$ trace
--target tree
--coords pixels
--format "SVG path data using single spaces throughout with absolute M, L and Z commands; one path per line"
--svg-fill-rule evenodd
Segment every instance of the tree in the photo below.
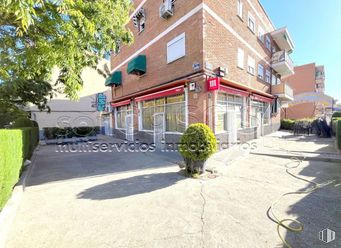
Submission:
M 19 117 L 26 117 L 28 116 L 27 113 L 21 110 L 16 106 L 10 103 L 0 101 L 0 128 L 10 124 L 10 122 L 12 122 Z
M 82 86 L 81 72 L 84 67 L 90 66 L 95 68 L 99 61 L 111 51 L 115 50 L 118 43 L 129 43 L 133 40 L 131 33 L 125 26 L 129 19 L 129 12 L 132 6 L 130 0 L 44 0 L 0 0 L 0 101 L 16 104 L 25 104 L 29 102 L 37 105 L 40 109 L 44 109 L 48 100 L 52 95 L 51 76 L 53 68 L 59 68 L 59 75 L 56 84 L 62 84 L 64 92 L 70 99 L 78 99 L 78 92 Z

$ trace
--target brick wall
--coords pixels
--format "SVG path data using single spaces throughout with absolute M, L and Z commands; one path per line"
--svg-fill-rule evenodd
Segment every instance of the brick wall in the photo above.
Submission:
M 128 75 L 126 71 L 127 67 L 127 63 L 122 66 L 119 70 L 121 70 L 123 79 L 122 86 L 113 89 L 113 100 L 125 95 L 139 91 L 186 75 L 190 73 L 194 72 L 192 68 L 193 63 L 200 63 L 201 66 L 203 58 L 202 14 L 202 9 L 191 17 L 141 53 L 146 55 L 147 59 L 147 73 L 141 77 L 133 75 Z M 200 4 L 201 0 L 183 1 L 183 0 L 175 2 L 174 16 L 166 20 L 159 17 L 159 8 L 162 2 L 159 0 L 148 0 L 144 6 L 146 15 L 145 30 L 139 34 L 136 28 L 131 21 L 128 26 L 134 35 L 134 43 L 129 46 L 123 46 L 120 53 L 116 56 L 112 56 L 111 61 L 112 70 L 123 62 L 138 50 L 143 47 L 160 34 L 193 9 Z M 186 56 L 167 65 L 167 43 L 185 31 L 186 37 Z
M 287 78 L 286 79 L 287 83 L 292 87 L 294 92 L 294 96 L 303 93 L 316 92 L 316 86 L 315 88 L 316 81 L 315 77 L 316 70 L 316 66 L 314 62 L 310 64 L 295 67 L 295 74 Z M 311 102 L 309 103 L 296 104 L 288 109 L 284 110 L 283 115 L 284 118 L 296 119 L 307 118 L 314 118 L 316 109 L 315 103 Z
M 221 66 L 225 67 L 229 70 L 226 78 L 262 91 L 270 93 L 270 84 L 258 79 L 257 76 L 257 69 L 258 63 L 261 63 L 265 69 L 272 69 L 250 49 L 238 39 L 220 23 L 207 12 L 205 10 L 204 15 L 204 60 L 212 64 L 214 68 Z M 243 20 L 237 14 L 237 0 L 204 0 L 208 7 L 221 17 L 223 21 L 233 28 L 234 31 L 238 33 L 249 45 L 259 53 L 264 60 L 270 63 L 271 59 L 271 53 L 258 38 L 258 27 L 260 23 L 267 34 L 273 30 L 271 23 L 267 19 L 260 6 L 258 1 L 252 1 L 254 7 L 258 6 L 258 13 L 263 16 L 263 21 L 267 24 L 266 27 L 262 23 L 249 4 L 247 0 L 243 1 L 244 5 L 243 10 Z M 244 49 L 244 70 L 237 67 L 237 58 L 238 48 Z M 247 71 L 248 54 L 255 59 L 255 75 L 251 75 Z M 249 28 L 247 24 L 249 10 L 256 20 L 256 29 L 254 34 Z M 274 44 L 272 40 L 272 47 Z

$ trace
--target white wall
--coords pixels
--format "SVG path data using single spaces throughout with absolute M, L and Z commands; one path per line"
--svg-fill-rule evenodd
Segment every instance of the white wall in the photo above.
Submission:
M 96 101 L 96 94 L 104 92 L 107 96 L 107 101 L 111 101 L 111 88 L 105 86 L 105 78 L 94 69 L 90 68 L 85 68 L 82 72 L 83 88 L 79 93 L 79 100 L 75 101 L 71 101 L 63 94 L 57 94 L 53 99 L 48 102 L 48 106 L 52 109 L 50 113 L 39 111 L 36 106 L 31 106 L 30 109 L 32 114 L 32 118 L 38 122 L 41 129 L 45 127 L 57 127 L 61 125 L 61 121 L 65 121 L 68 119 L 72 126 L 88 124 L 90 126 L 100 126 L 100 113 L 96 111 L 96 106 L 92 106 Z M 52 82 L 56 81 L 58 74 L 58 70 L 56 69 L 52 77 Z

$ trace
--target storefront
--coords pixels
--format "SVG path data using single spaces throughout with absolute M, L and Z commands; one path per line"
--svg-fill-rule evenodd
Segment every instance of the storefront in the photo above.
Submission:
M 215 93 L 215 99 L 214 111 L 215 115 L 214 124 L 214 131 L 218 139 L 222 142 L 231 144 L 239 142 L 244 142 L 248 140 L 256 138 L 269 133 L 280 126 L 276 123 L 277 127 L 272 127 L 271 108 L 274 98 L 270 96 L 263 96 L 257 93 L 254 93 L 252 89 L 242 89 L 219 83 L 220 85 L 213 90 Z
M 161 147 L 166 143 L 175 143 L 179 142 L 181 136 L 191 123 L 202 122 L 210 126 L 220 140 L 232 143 L 249 140 L 271 132 L 266 127 L 272 125 L 271 106 L 274 98 L 267 94 L 262 95 L 251 90 L 237 88 L 226 84 L 221 84 L 217 79 L 218 85 L 210 84 L 215 90 L 210 90 L 208 86 L 209 81 L 195 82 L 200 90 L 194 89 L 190 89 L 189 84 L 180 85 L 152 92 L 146 94 L 133 96 L 129 99 L 118 102 L 112 104 L 114 113 L 115 135 L 120 138 L 128 140 L 138 140 L 142 142 L 155 143 L 157 147 Z M 196 110 L 192 111 L 194 105 Z
M 126 133 L 133 132 L 134 139 L 138 139 L 147 142 L 153 142 L 160 146 L 169 140 L 177 142 L 188 126 L 187 109 L 187 91 L 184 86 L 179 86 L 172 88 L 133 98 L 132 100 L 128 100 L 113 104 L 115 116 L 115 124 L 116 134 L 123 138 L 130 140 L 126 137 L 132 138 Z

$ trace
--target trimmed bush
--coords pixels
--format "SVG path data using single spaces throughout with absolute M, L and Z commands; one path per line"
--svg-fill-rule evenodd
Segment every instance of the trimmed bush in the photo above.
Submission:
M 15 120 L 13 126 L 12 124 L 12 128 L 28 127 L 33 127 L 33 122 L 29 119 L 25 117 L 20 117 Z
M 101 128 L 97 126 L 95 127 L 76 127 L 70 128 L 72 127 L 64 128 L 52 127 L 48 128 L 44 128 L 44 136 L 48 139 L 66 138 L 79 137 L 94 136 L 99 133 L 100 129 Z
M 198 124 L 193 124 L 189 126 L 183 135 L 181 139 L 180 150 L 181 155 L 183 156 L 186 164 L 186 168 L 187 172 L 192 173 L 204 173 L 204 163 L 211 155 L 217 151 L 217 143 L 215 135 L 207 125 L 200 123 L 196 123 Z
M 30 159 L 37 144 L 37 132 L 39 132 L 38 127 L 23 127 L 16 129 L 0 129 L 0 195 L 0 209 L 2 209 L 4 205 L 10 196 L 14 185 L 16 184 L 19 178 L 23 163 L 26 159 Z
M 332 116 L 332 118 L 340 118 L 341 116 L 341 112 L 334 112 Z
M 25 158 L 24 153 L 24 144 L 23 131 L 19 129 L 15 130 L 7 129 L 0 129 L 0 184 L 0 210 L 1 210 L 10 196 L 14 186 L 17 182 L 19 178 L 21 169 Z
M 295 120 L 288 119 L 284 119 L 282 120 L 281 121 L 281 129 L 286 130 L 292 130 L 294 129 L 295 121 Z
M 341 120 L 338 120 L 337 122 L 336 135 L 337 143 L 337 147 L 340 151 L 341 149 Z
M 330 126 L 332 131 L 332 133 L 335 137 L 336 133 L 336 127 L 338 120 L 341 120 L 341 117 L 335 117 L 333 118 L 332 118 Z

